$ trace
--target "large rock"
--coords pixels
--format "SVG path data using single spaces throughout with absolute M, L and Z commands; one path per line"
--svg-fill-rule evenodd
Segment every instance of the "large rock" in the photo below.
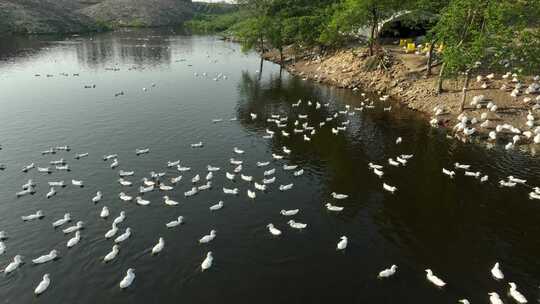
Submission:
M 0 0 L 0 33 L 34 33 L 38 34 L 51 33 L 72 33 L 96 30 L 100 28 L 91 18 L 76 11 L 84 6 L 77 0 Z
M 146 27 L 173 25 L 180 24 L 192 17 L 193 11 L 191 0 L 106 0 L 100 3 L 85 8 L 79 11 L 92 18 L 98 22 L 114 26 L 148 26 Z

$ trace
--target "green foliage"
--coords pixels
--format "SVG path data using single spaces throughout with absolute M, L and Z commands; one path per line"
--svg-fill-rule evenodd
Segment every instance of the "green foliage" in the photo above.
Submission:
M 452 0 L 449 6 L 444 9 L 438 23 L 431 30 L 431 35 L 440 42 L 444 44 L 444 50 L 442 56 L 446 66 L 445 75 L 455 75 L 475 68 L 476 63 L 481 63 L 481 67 L 493 69 L 507 64 L 506 59 L 512 56 L 520 44 L 518 38 L 527 24 L 527 18 L 524 18 L 522 2 L 514 0 L 500 0 L 496 1 L 484 0 Z
M 195 32 L 208 33 L 215 33 L 227 31 L 230 28 L 241 21 L 243 16 L 240 12 L 234 12 L 230 13 L 218 15 L 204 14 L 197 15 L 195 18 L 184 23 L 186 27 Z
M 540 13 L 540 0 L 238 0 L 241 13 L 236 18 L 207 16 L 201 19 L 215 24 L 204 24 L 205 29 L 212 30 L 228 28 L 242 43 L 245 49 L 256 47 L 263 51 L 267 48 L 283 49 L 287 44 L 299 49 L 316 46 L 327 47 L 337 47 L 352 39 L 358 39 L 359 35 L 367 36 L 371 53 L 374 49 L 373 45 L 377 43 L 377 32 L 382 21 L 407 11 L 408 13 L 399 19 L 404 25 L 413 26 L 422 17 L 423 26 L 427 24 L 432 27 L 427 35 L 428 41 L 435 41 L 445 46 L 440 57 L 444 63 L 446 76 L 455 76 L 472 69 L 479 61 L 485 69 L 509 68 L 531 70 L 540 60 L 540 21 L 537 17 Z M 193 21 L 194 27 L 204 27 L 197 21 Z
M 101 20 L 98 19 L 95 21 L 96 25 L 98 31 L 108 31 L 113 29 L 115 27 L 109 22 L 108 22 Z
M 255 47 L 263 47 L 264 39 L 266 35 L 266 27 L 268 22 L 267 18 L 263 17 L 258 18 L 252 17 L 244 20 L 238 23 L 231 28 L 231 30 L 235 35 L 242 43 L 243 50 L 246 51 Z M 265 51 L 262 48 L 261 51 Z
M 292 45 L 298 48 L 311 47 L 322 43 L 321 35 L 325 29 L 332 14 L 330 9 L 335 1 L 325 0 L 242 0 L 240 3 L 243 9 L 248 12 L 249 18 L 234 27 L 236 35 L 242 40 L 245 47 L 257 45 L 260 47 L 263 43 L 269 46 L 280 50 L 286 45 Z

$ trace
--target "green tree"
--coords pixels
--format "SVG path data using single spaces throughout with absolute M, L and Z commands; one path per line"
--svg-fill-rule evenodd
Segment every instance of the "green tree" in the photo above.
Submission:
M 349 35 L 354 35 L 361 31 L 368 29 L 369 31 L 368 38 L 369 54 L 371 57 L 374 53 L 374 46 L 377 42 L 377 33 L 380 22 L 390 17 L 408 6 L 409 0 L 404 0 L 345 0 L 337 10 L 330 24 L 330 27 L 334 33 Z
M 517 38 L 528 23 L 523 10 L 527 7 L 526 1 L 512 0 L 452 0 L 449 6 L 444 9 L 438 23 L 432 30 L 433 36 L 444 45 L 442 56 L 443 63 L 437 87 L 438 91 L 442 92 L 442 82 L 444 77 L 451 76 L 465 75 L 463 90 L 462 105 L 463 109 L 471 71 L 477 68 L 491 69 L 504 64 L 502 54 L 511 54 L 518 44 Z

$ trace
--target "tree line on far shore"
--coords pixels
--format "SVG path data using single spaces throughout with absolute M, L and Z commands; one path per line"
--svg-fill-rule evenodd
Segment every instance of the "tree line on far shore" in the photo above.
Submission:
M 368 56 L 376 56 L 385 48 L 379 44 L 378 33 L 380 22 L 407 11 L 402 21 L 412 27 L 424 16 L 434 16 L 429 23 L 424 43 L 428 46 L 428 63 L 425 70 L 428 77 L 432 72 L 432 64 L 440 65 L 438 88 L 442 90 L 442 79 L 464 75 L 468 76 L 473 71 L 478 69 L 486 71 L 514 71 L 523 74 L 537 74 L 540 60 L 540 0 L 326 0 L 238 0 L 238 10 L 231 14 L 209 19 L 198 25 L 205 24 L 220 23 L 220 31 L 226 30 L 242 43 L 245 49 L 256 48 L 262 52 L 270 48 L 279 51 L 282 63 L 284 47 L 292 47 L 300 51 L 309 49 L 328 50 L 340 48 L 353 41 L 358 41 L 360 31 L 367 34 L 366 44 Z

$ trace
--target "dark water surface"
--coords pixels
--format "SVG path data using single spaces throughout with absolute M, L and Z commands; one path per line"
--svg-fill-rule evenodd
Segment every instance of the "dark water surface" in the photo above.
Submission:
M 383 111 L 383 102 L 374 109 L 338 117 L 329 127 L 350 119 L 348 130 L 335 137 L 327 126 L 319 130 L 318 123 L 351 104 L 351 110 L 360 105 L 360 94 L 316 85 L 289 75 L 266 61 L 260 76 L 258 55 L 241 53 L 238 45 L 211 37 L 185 36 L 162 30 L 109 33 L 86 37 L 52 38 L 13 38 L 0 40 L 0 162 L 8 166 L 0 175 L 0 230 L 8 231 L 7 252 L 0 256 L 0 268 L 4 268 L 16 254 L 24 255 L 26 264 L 7 276 L 0 274 L 0 303 L 434 303 L 455 303 L 465 297 L 473 303 L 488 303 L 487 293 L 496 290 L 507 304 L 514 301 L 506 296 L 509 280 L 514 282 L 531 303 L 538 302 L 540 278 L 540 201 L 528 200 L 529 187 L 499 188 L 498 181 L 509 175 L 527 179 L 530 186 L 540 185 L 540 160 L 516 151 L 491 150 L 446 139 L 444 134 L 431 128 L 417 114 L 395 105 L 390 113 Z M 167 179 L 182 173 L 166 168 L 167 160 L 178 160 L 193 169 L 170 194 L 157 191 L 143 196 L 152 202 L 147 208 L 118 200 L 120 190 L 135 196 L 141 178 L 153 171 L 167 171 Z M 318 127 L 310 143 L 303 140 L 301 135 L 263 139 L 267 127 L 277 131 L 275 124 L 266 122 L 272 113 L 290 116 L 288 129 L 291 133 L 296 114 L 309 114 L 309 124 Z M 223 175 L 234 168 L 227 161 L 232 157 L 245 161 L 243 173 L 262 181 L 262 171 L 277 167 L 277 181 L 266 193 L 258 192 L 254 202 L 246 197 L 246 189 L 254 189 L 238 177 L 233 183 Z M 103 236 L 121 209 L 128 214 L 119 231 L 132 227 L 132 238 L 121 244 L 118 258 L 105 265 L 102 260 L 114 243 Z M 69 238 L 50 224 L 67 212 L 86 223 L 80 244 L 68 250 L 65 245 Z M 208 163 L 222 168 L 214 177 L 212 189 L 186 199 L 182 193 L 191 188 L 190 178 L 199 172 L 204 178 Z M 441 173 L 441 167 L 451 168 L 454 161 L 473 165 L 472 170 L 490 175 L 487 184 L 459 173 L 453 181 Z M 131 188 L 122 187 L 116 182 L 118 175 L 102 158 L 104 154 L 119 153 L 120 169 L 136 171 Z M 73 170 L 45 175 L 34 170 L 24 174 L 19 171 L 31 161 L 42 167 L 63 156 Z M 83 179 L 85 188 L 69 185 L 47 200 L 47 181 Z M 303 232 L 289 228 L 280 209 L 301 209 L 294 219 L 309 225 Z M 36 195 L 16 199 L 15 194 L 30 177 L 38 183 Z M 31 260 L 54 249 L 60 250 L 60 259 L 43 265 L 32 265 Z M 137 269 L 134 284 L 122 292 L 117 285 L 129 267 Z M 449 285 L 442 289 L 435 288 L 425 278 L 424 268 L 430 268 Z M 415 154 L 406 167 L 389 167 L 386 159 L 402 154 Z M 46 272 L 51 274 L 51 287 L 37 299 L 32 292 Z M 41 157 L 40 151 L 59 145 L 70 145 L 74 150 Z M 291 107 L 298 99 L 331 103 L 317 111 L 305 103 L 299 108 Z M 490 276 L 490 268 L 499 260 L 506 279 L 499 283 Z M 399 265 L 396 276 L 378 281 L 377 273 L 393 264 Z M 201 274 L 200 264 L 209 250 L 214 253 L 214 266 Z M 296 164 L 306 172 L 298 178 L 280 168 L 283 164 Z M 385 165 L 384 177 L 380 180 L 368 168 L 369 161 Z M 196 241 L 212 229 L 218 230 L 216 240 L 203 246 Z M 149 252 L 160 236 L 166 240 L 163 253 L 152 257 Z M 45 219 L 24 223 L 20 217 L 43 209 Z M 350 238 L 346 251 L 336 253 L 336 243 L 342 234 Z M 272 160 L 271 153 L 280 153 L 284 144 L 294 152 L 279 161 Z M 346 207 L 342 213 L 333 214 L 324 209 L 326 201 Z M 184 215 L 186 224 L 167 230 L 165 223 Z M 221 186 L 240 188 L 240 196 L 224 196 Z M 279 238 L 271 235 L 265 226 L 271 222 L 284 232 Z M 166 194 L 182 204 L 177 207 L 165 206 L 161 197 Z M 399 187 L 394 196 L 382 190 L 382 181 Z M 102 206 L 108 206 L 112 214 L 106 221 L 98 217 Z M 347 200 L 331 200 L 330 192 L 350 194 Z M 207 209 L 221 199 L 226 207 L 214 213 Z M 90 200 L 99 189 L 105 196 L 96 206 Z M 150 147 L 151 153 L 136 157 L 135 148 Z M 294 182 L 294 188 L 282 193 L 276 187 Z M 257 168 L 254 162 L 271 160 L 269 167 Z M 88 158 L 73 160 L 75 153 L 89 152 Z M 189 144 L 204 141 L 203 149 L 192 149 Z M 247 151 L 241 156 L 231 151 L 236 146 Z M 212 80 L 220 72 L 228 79 Z M 404 138 L 399 146 L 394 143 L 398 135 Z M 84 89 L 84 85 L 95 85 L 95 89 Z M 250 112 L 260 116 L 252 121 Z M 126 95 L 113 97 L 122 90 Z

